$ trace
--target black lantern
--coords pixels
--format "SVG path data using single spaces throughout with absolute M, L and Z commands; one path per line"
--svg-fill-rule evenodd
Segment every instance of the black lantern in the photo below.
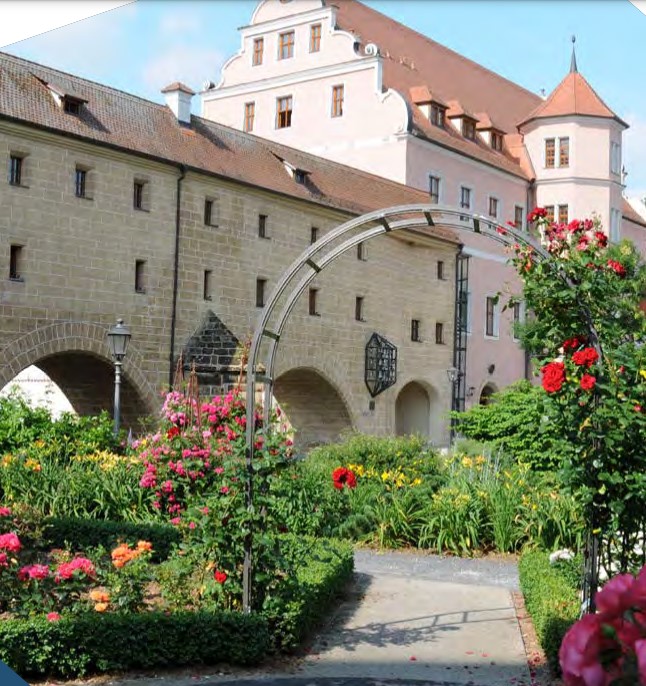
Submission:
M 114 426 L 113 430 L 115 437 L 119 435 L 120 424 L 121 405 L 120 400 L 121 378 L 121 367 L 126 354 L 131 335 L 130 330 L 124 324 L 123 319 L 118 319 L 116 325 L 111 326 L 107 333 L 108 342 L 110 350 L 115 366 L 114 397 Z
M 397 363 L 397 348 L 385 338 L 374 332 L 365 347 L 365 383 L 372 397 L 376 396 L 396 383 Z

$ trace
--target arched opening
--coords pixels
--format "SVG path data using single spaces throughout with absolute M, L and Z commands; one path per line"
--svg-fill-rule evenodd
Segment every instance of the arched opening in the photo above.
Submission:
M 351 418 L 345 403 L 338 391 L 318 372 L 309 368 L 299 368 L 287 372 L 278 377 L 273 388 L 274 397 L 295 432 L 294 442 L 297 449 L 304 450 L 319 445 L 336 441 L 342 433 L 352 429 Z
M 43 407 L 49 410 L 52 417 L 56 418 L 65 412 L 75 412 L 74 408 L 67 397 L 56 383 L 42 370 L 35 365 L 31 365 L 23 370 L 0 390 L 0 396 L 6 396 L 16 391 L 29 402 L 32 407 Z
M 68 351 L 47 356 L 35 361 L 33 366 L 28 367 L 6 384 L 4 391 L 17 384 L 23 393 L 32 404 L 37 404 L 40 399 L 39 385 L 47 385 L 48 378 L 52 383 L 52 388 L 59 391 L 56 414 L 70 409 L 80 415 L 95 415 L 105 410 L 113 414 L 114 390 L 114 368 L 109 360 L 84 351 Z M 122 375 L 121 396 L 121 423 L 123 428 L 137 430 L 140 420 L 150 412 L 144 399 L 126 372 Z
M 417 382 L 413 381 L 405 385 L 399 393 L 396 400 L 396 435 L 411 435 L 418 434 L 425 437 L 431 437 L 431 400 L 426 388 Z
M 492 384 L 486 384 L 481 391 L 479 400 L 479 404 L 485 406 L 490 404 L 493 402 L 492 397 L 497 391 L 496 387 Z

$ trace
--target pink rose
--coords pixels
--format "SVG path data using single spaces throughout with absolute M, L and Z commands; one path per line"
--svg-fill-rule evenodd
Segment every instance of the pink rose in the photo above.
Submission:
M 55 612 L 51 612 L 46 615 L 47 620 L 50 622 L 58 621 L 61 619 L 61 615 L 59 613 Z
M 641 683 L 646 683 L 646 639 L 640 639 L 634 642 L 634 648 L 637 659 L 638 669 Z
M 22 546 L 20 541 L 17 535 L 14 532 L 0 535 L 0 550 L 7 550 L 14 553 L 19 552 Z
M 597 608 L 601 615 L 602 620 L 605 620 L 621 616 L 632 604 L 631 589 L 635 581 L 634 577 L 629 574 L 621 574 L 610 579 L 596 595 L 595 600 Z
M 587 614 L 570 628 L 564 638 L 559 651 L 559 660 L 563 674 L 563 679 L 566 686 L 609 686 L 611 682 L 610 676 L 599 662 L 599 655 L 601 644 L 601 624 L 599 615 Z
M 7 516 L 11 516 L 12 513 L 10 508 L 6 507 L 0 507 L 0 516 L 3 517 Z

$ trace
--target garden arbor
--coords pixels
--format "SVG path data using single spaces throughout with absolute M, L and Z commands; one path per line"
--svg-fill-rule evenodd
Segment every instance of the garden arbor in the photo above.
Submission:
M 252 340 L 247 362 L 246 387 L 246 448 L 247 480 L 246 489 L 247 507 L 253 512 L 253 488 L 255 429 L 255 404 L 257 383 L 264 386 L 264 417 L 266 425 L 270 416 L 276 356 L 283 331 L 298 299 L 315 277 L 338 258 L 361 243 L 382 235 L 405 230 L 421 230 L 441 238 L 442 228 L 479 234 L 508 247 L 519 245 L 531 249 L 537 260 L 547 259 L 550 255 L 533 236 L 517 227 L 501 225 L 494 220 L 457 207 L 429 204 L 416 204 L 392 207 L 363 215 L 338 226 L 306 249 L 285 271 L 277 283 L 260 315 Z M 463 321 L 466 293 L 460 287 L 460 278 L 456 272 L 456 298 L 454 364 L 457 370 L 453 399 L 464 381 L 464 339 L 460 340 L 466 333 L 461 325 Z M 246 613 L 251 609 L 251 557 L 253 532 L 249 532 L 245 545 L 243 588 L 243 605 Z

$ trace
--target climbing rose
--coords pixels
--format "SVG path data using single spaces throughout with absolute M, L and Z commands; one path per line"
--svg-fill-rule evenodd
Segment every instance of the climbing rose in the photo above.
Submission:
M 565 380 L 565 365 L 561 362 L 550 362 L 541 369 L 542 377 L 542 386 L 547 393 L 554 393 L 560 391 Z
M 596 378 L 588 374 L 584 374 L 581 378 L 580 383 L 580 387 L 584 390 L 592 390 L 596 383 Z
M 20 541 L 17 535 L 14 532 L 0 535 L 0 550 L 7 550 L 14 553 L 19 552 L 22 546 Z
M 582 350 L 578 351 L 573 354 L 572 359 L 574 363 L 580 366 L 585 366 L 589 368 L 598 360 L 599 356 L 597 352 L 593 347 L 587 347 Z
M 228 577 L 227 573 L 222 571 L 216 570 L 214 573 L 214 577 L 215 581 L 219 584 L 224 584 L 226 581 Z
M 356 476 L 352 471 L 344 467 L 340 467 L 335 469 L 332 475 L 334 489 L 341 490 L 346 486 L 351 489 L 356 488 Z
M 626 271 L 623 265 L 617 261 L 610 259 L 607 262 L 608 268 L 615 272 L 618 276 L 622 277 L 622 278 L 626 276 Z

